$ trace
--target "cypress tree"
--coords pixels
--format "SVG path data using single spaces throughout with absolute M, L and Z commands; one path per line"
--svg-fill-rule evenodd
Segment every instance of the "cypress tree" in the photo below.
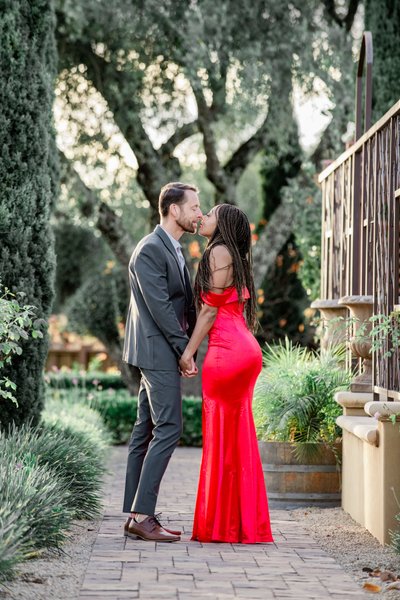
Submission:
M 295 343 L 306 345 L 311 343 L 312 333 L 306 325 L 303 312 L 308 304 L 307 295 L 297 274 L 297 269 L 302 258 L 294 237 L 292 233 L 280 251 L 274 267 L 264 281 L 262 287 L 266 295 L 259 296 L 260 307 L 259 320 L 263 331 L 258 335 L 259 339 L 268 343 L 275 343 L 287 336 Z M 263 194 L 263 208 L 261 224 L 268 221 L 281 202 L 282 191 L 290 179 L 297 176 L 301 167 L 301 150 L 298 140 L 298 133 L 296 124 L 293 120 L 288 126 L 287 134 L 288 138 L 287 143 L 272 140 L 265 151 L 263 158 L 263 165 L 261 170 Z
M 399 85 L 398 81 L 400 70 L 400 46 L 399 42 L 400 20 L 400 0 L 365 0 L 365 29 L 371 31 L 373 40 L 373 121 L 377 120 L 390 109 L 393 104 L 399 100 Z
M 53 299 L 54 245 L 49 220 L 51 206 L 57 190 L 57 169 L 52 117 L 53 87 L 56 68 L 56 50 L 54 36 L 55 19 L 51 0 L 0 0 L 0 247 L 0 276 L 3 284 L 14 293 L 24 292 L 23 303 L 36 306 L 38 318 L 47 319 Z M 18 407 L 10 403 L 3 403 L 0 412 L 0 424 L 3 428 L 12 421 L 19 425 L 28 420 L 38 421 L 43 402 L 43 369 L 47 352 L 47 336 L 42 339 L 31 339 L 24 341 L 22 355 L 14 358 L 5 375 L 17 384 Z

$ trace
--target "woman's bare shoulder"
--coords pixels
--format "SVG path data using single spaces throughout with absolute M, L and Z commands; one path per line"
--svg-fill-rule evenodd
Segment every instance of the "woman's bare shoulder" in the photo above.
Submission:
M 210 257 L 213 264 L 216 268 L 227 265 L 232 263 L 232 257 L 228 249 L 225 245 L 220 244 L 213 247 L 210 252 Z

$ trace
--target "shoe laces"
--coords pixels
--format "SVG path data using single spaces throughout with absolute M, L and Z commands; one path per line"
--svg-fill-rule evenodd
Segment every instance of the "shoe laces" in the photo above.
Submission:
M 149 519 L 149 523 L 153 524 L 152 525 L 152 529 L 153 531 L 156 526 L 160 526 L 160 524 L 155 516 L 150 516 Z
M 159 520 L 162 513 L 160 512 L 161 513 L 156 513 L 153 518 L 156 522 L 158 526 L 163 527 Z

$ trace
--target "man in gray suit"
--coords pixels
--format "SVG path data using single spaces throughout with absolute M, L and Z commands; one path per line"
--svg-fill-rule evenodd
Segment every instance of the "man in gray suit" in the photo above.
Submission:
M 195 323 L 196 316 L 189 276 L 179 241 L 184 232 L 195 233 L 201 213 L 197 189 L 193 186 L 173 181 L 162 188 L 159 198 L 160 223 L 153 232 L 141 240 L 133 252 L 129 266 L 131 298 L 127 317 L 123 361 L 140 368 L 141 382 L 138 397 L 138 411 L 129 446 L 123 511 L 131 513 L 123 529 L 126 536 L 154 541 L 178 541 L 182 532 L 165 529 L 154 515 L 160 483 L 173 451 L 177 445 L 182 433 L 182 416 L 179 360 L 187 344 Z M 186 371 L 187 376 L 195 376 L 197 369 L 193 361 L 190 369 Z

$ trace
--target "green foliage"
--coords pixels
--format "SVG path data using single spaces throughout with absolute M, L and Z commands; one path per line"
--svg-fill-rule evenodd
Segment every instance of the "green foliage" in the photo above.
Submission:
M 399 98 L 398 83 L 400 68 L 400 51 L 398 39 L 400 24 L 400 5 L 398 1 L 390 0 L 365 0 L 365 30 L 371 31 L 373 39 L 373 111 L 374 117 L 373 122 L 383 116 Z
M 125 389 L 98 389 L 87 389 L 83 387 L 76 386 L 68 389 L 56 388 L 48 388 L 48 397 L 43 417 L 47 423 L 68 423 L 72 421 L 74 427 L 84 427 L 85 432 L 91 432 L 86 415 L 80 426 L 81 419 L 78 415 L 85 413 L 85 406 L 95 410 L 98 417 L 94 419 L 94 434 L 99 427 L 98 420 L 101 416 L 112 437 L 112 443 L 121 444 L 128 442 L 136 419 L 137 409 L 137 397 L 133 396 Z M 202 404 L 201 399 L 193 397 L 184 397 L 182 403 L 183 425 L 183 432 L 180 444 L 189 446 L 202 446 Z
M 65 400 L 56 402 L 49 401 L 44 414 L 45 422 L 31 428 L 28 423 L 19 428 L 14 425 L 6 432 L 0 433 L 0 582 L 14 576 L 17 563 L 31 557 L 37 550 L 60 545 L 66 536 L 72 518 L 91 518 L 100 511 L 102 477 L 104 473 L 106 443 L 109 437 L 105 430 L 103 422 L 97 412 L 84 405 L 79 405 Z
M 75 519 L 88 519 L 99 513 L 101 505 L 101 494 L 102 476 L 104 472 L 104 447 L 98 448 L 95 440 L 82 430 L 74 430 L 72 426 L 49 425 L 45 423 L 32 429 L 24 426 L 19 429 L 11 429 L 6 439 L 2 441 L 2 447 L 7 454 L 11 453 L 21 462 L 26 462 L 48 468 L 63 487 L 69 490 L 69 506 Z
M 67 327 L 70 331 L 93 335 L 102 341 L 111 359 L 120 367 L 125 384 L 133 391 L 137 389 L 131 371 L 121 363 L 122 347 L 121 331 L 123 319 L 126 313 L 129 296 L 128 282 L 125 265 L 123 268 L 116 266 L 112 253 L 103 240 L 94 234 L 93 229 L 76 225 L 63 217 L 55 228 L 56 234 L 57 268 L 56 273 L 56 300 L 54 309 L 66 313 L 69 320 Z
M 394 531 L 390 531 L 391 543 L 392 546 L 397 554 L 400 554 L 400 513 L 396 515 L 396 519 L 399 523 L 399 527 Z
M 35 456 L 30 452 L 15 454 L 15 447 L 3 433 L 0 438 L 0 505 L 5 513 L 18 515 L 18 526 L 24 534 L 24 556 L 28 555 L 34 549 L 57 546 L 65 539 L 69 524 L 73 515 L 73 510 L 71 506 L 71 496 L 66 483 L 58 479 L 50 468 L 39 465 Z M 10 527 L 10 522 L 7 518 Z
M 60 50 L 60 101 L 64 118 L 74 121 L 76 141 L 69 150 L 85 169 L 107 201 L 114 202 L 114 180 L 126 168 L 120 149 L 116 148 L 112 138 L 118 128 L 132 149 L 139 163 L 137 181 L 156 214 L 156 195 L 161 183 L 179 178 L 185 162 L 174 151 L 173 131 L 179 131 L 178 142 L 190 137 L 190 144 L 194 143 L 201 163 L 203 150 L 221 161 L 221 172 L 233 157 L 222 178 L 218 176 L 217 188 L 225 187 L 231 201 L 239 200 L 238 183 L 240 176 L 269 136 L 264 133 L 277 125 L 273 118 L 242 152 L 234 154 L 238 147 L 248 141 L 264 121 L 272 90 L 280 98 L 282 73 L 297 76 L 303 68 L 308 80 L 314 78 L 316 58 L 326 54 L 321 43 L 313 54 L 317 25 L 322 21 L 318 2 L 308 2 L 295 6 L 290 2 L 239 3 L 229 0 L 216 3 L 211 0 L 193 3 L 160 2 L 151 0 L 136 6 L 126 0 L 118 0 L 111 6 L 104 0 L 93 0 L 72 4 L 57 0 L 57 34 Z M 189 129 L 184 136 L 180 126 L 193 120 L 187 104 L 188 95 L 198 102 L 203 122 L 212 127 L 214 142 L 209 136 L 202 150 L 202 135 L 192 141 L 197 129 L 202 133 L 203 125 Z M 156 129 L 160 139 L 171 140 L 170 147 L 160 152 L 151 145 L 147 131 Z M 132 194 L 130 189 L 120 208 L 131 219 Z M 105 166 L 111 155 L 119 166 L 111 176 Z M 216 176 L 207 169 L 206 174 L 215 194 Z M 139 197 L 134 212 L 138 215 L 143 198 Z M 211 111 L 207 106 L 208 98 L 212 98 Z
M 371 351 L 374 353 L 379 352 L 383 358 L 389 358 L 399 351 L 400 345 L 400 312 L 396 310 L 387 315 L 381 313 L 373 315 L 366 320 L 361 320 L 354 317 L 339 317 L 330 321 L 331 325 L 334 325 L 337 332 L 341 332 L 343 336 L 347 339 L 353 338 L 357 343 L 366 343 L 371 345 Z
M 56 389 L 76 389 L 84 391 L 115 389 L 125 389 L 126 387 L 121 375 L 117 374 L 98 371 L 70 371 L 59 370 L 46 373 L 45 379 L 49 387 Z
M 202 447 L 202 403 L 201 398 L 191 397 L 183 398 L 182 408 L 183 420 L 183 431 L 180 443 L 185 446 Z
M 208 0 L 196 4 L 171 2 L 162 4 L 154 0 L 135 6 L 126 0 L 119 0 L 111 6 L 103 0 L 88 0 L 83 6 L 57 1 L 56 3 L 58 20 L 57 35 L 61 43 L 61 64 L 68 69 L 77 64 L 78 57 L 90 70 L 90 54 L 76 48 L 95 40 L 105 45 L 108 65 L 103 82 L 102 93 L 113 105 L 117 100 L 124 112 L 128 109 L 140 116 L 144 124 L 153 120 L 160 132 L 171 134 L 171 126 L 184 121 L 187 114 L 187 88 L 176 84 L 184 78 L 197 93 L 200 87 L 214 94 L 214 115 L 220 117 L 215 125 L 219 133 L 230 135 L 235 143 L 233 128 L 227 133 L 225 124 L 230 123 L 239 133 L 242 128 L 249 130 L 249 115 L 254 119 L 255 113 L 262 114 L 271 84 L 270 76 L 279 81 L 282 64 L 290 69 L 293 51 L 299 56 L 312 55 L 304 41 L 308 35 L 307 24 L 313 20 L 314 3 L 307 3 L 295 9 L 289 2 L 237 3 L 232 0 L 225 0 L 219 3 Z M 226 72 L 232 70 L 232 84 L 225 88 Z M 73 77 L 64 75 L 68 91 L 73 85 Z M 88 93 L 84 86 L 80 86 L 80 95 Z M 97 141 L 100 132 L 96 129 L 95 134 Z M 124 85 L 117 85 L 123 79 Z
M 294 342 L 309 345 L 312 341 L 313 332 L 309 327 L 304 317 L 304 309 L 308 306 L 307 296 L 298 275 L 300 261 L 302 257 L 294 235 L 292 233 L 278 252 L 274 267 L 270 269 L 262 286 L 265 293 L 263 302 L 259 305 L 260 313 L 259 320 L 263 330 L 261 337 L 266 343 L 275 343 L 287 336 Z M 271 140 L 264 154 L 261 172 L 263 181 L 263 212 L 262 219 L 256 229 L 257 234 L 270 219 L 276 209 L 282 202 L 289 180 L 296 178 L 301 167 L 302 153 L 298 139 L 298 129 L 292 113 L 292 107 L 290 103 L 286 104 L 279 103 L 279 108 L 272 104 L 271 109 L 276 117 L 285 121 L 287 132 L 285 137 L 278 127 L 277 138 Z
M 296 347 L 287 339 L 285 343 L 274 347 L 268 346 L 264 356 L 264 366 L 256 386 L 254 401 L 254 416 L 259 439 L 290 442 L 294 442 L 300 445 L 322 443 L 333 444 L 340 435 L 340 431 L 335 422 L 336 417 L 342 413 L 340 407 L 334 400 L 334 392 L 349 386 L 350 376 L 339 364 L 343 354 L 323 352 L 318 354 L 301 347 Z
M 57 0 L 57 34 L 61 56 L 58 100 L 64 121 L 72 120 L 76 143 L 65 140 L 65 146 L 89 187 L 97 189 L 97 196 L 114 207 L 136 239 L 143 234 L 143 216 L 150 204 L 153 221 L 157 220 L 157 195 L 161 184 L 193 172 L 193 164 L 207 181 L 201 185 L 202 201 L 207 208 L 211 196 L 238 203 L 256 221 L 260 216 L 259 153 L 267 146 L 268 194 L 263 195 L 267 204 L 273 205 L 287 179 L 295 176 L 299 167 L 299 143 L 292 112 L 293 93 L 319 95 L 322 86 L 340 116 L 323 139 L 323 156 L 344 145 L 341 139 L 353 111 L 352 38 L 339 18 L 329 23 L 323 3 L 313 1 L 300 3 L 265 1 L 260 3 L 206 0 L 192 3 L 162 2 L 151 0 L 139 4 L 118 0 L 111 5 L 103 0 L 90 0 L 74 3 Z M 279 273 L 282 296 L 294 298 L 292 313 L 288 310 L 289 302 L 270 304 L 266 321 L 284 309 L 284 318 L 302 342 L 308 341 L 298 328 L 306 324 L 301 314 L 304 298 L 295 273 L 290 272 L 288 285 L 282 268 Z M 91 200 L 87 189 L 70 176 L 66 181 L 68 200 L 80 204 L 82 215 Z M 133 173 L 121 151 L 120 134 L 134 152 L 138 163 L 136 187 L 127 182 Z M 84 295 L 95 297 L 92 284 L 76 298 L 81 322 L 86 321 Z M 196 121 L 188 110 L 188 97 L 196 102 L 200 119 Z M 284 107 L 285 120 L 272 111 L 272 104 Z M 312 291 L 318 277 L 312 272 L 306 288 Z M 292 239 L 286 256 L 298 242 Z M 91 221 L 97 228 L 95 209 Z M 297 258 L 309 251 L 301 248 Z M 110 172 L 111 159 L 116 168 Z M 161 140 L 169 142 L 159 148 Z M 299 86 L 292 90 L 294 80 Z
M 289 180 L 288 184 L 282 193 L 293 205 L 293 219 L 296 242 L 302 257 L 298 274 L 309 299 L 313 300 L 318 298 L 320 293 L 321 247 L 321 190 L 316 185 L 316 179 L 317 175 L 315 167 L 309 162 L 304 162 L 297 177 Z
M 23 306 L 17 301 L 16 296 L 10 293 L 7 289 L 3 290 L 0 282 L 0 373 L 5 365 L 10 365 L 13 355 L 22 355 L 21 340 L 29 340 L 29 332 L 33 338 L 42 338 L 43 335 L 39 328 L 44 322 L 36 319 L 35 318 L 35 308 L 28 305 Z M 17 389 L 16 383 L 5 377 L 0 379 L 0 397 L 15 403 L 18 407 L 17 401 L 13 393 Z M 18 296 L 23 297 L 22 292 Z
M 50 211 L 57 189 L 57 166 L 52 123 L 53 79 L 57 62 L 54 35 L 54 12 L 51 0 L 33 0 L 27 4 L 25 0 L 1 0 L 0 5 L 0 69 L 1 75 L 0 98 L 0 271 L 3 284 L 14 293 L 25 292 L 27 304 L 36 306 L 38 319 L 48 318 L 53 296 L 53 279 L 54 263 L 53 238 L 49 223 Z M 38 421 L 43 401 L 43 386 L 42 373 L 47 351 L 47 339 L 45 335 L 41 340 L 23 339 L 21 345 L 23 353 L 4 369 L 4 376 L 17 384 L 16 397 L 18 406 L 10 402 L 1 407 L 0 424 L 3 428 L 13 421 L 20 424 L 32 418 Z
M 5 580 L 10 579 L 14 576 L 15 565 L 23 559 L 23 554 L 24 532 L 20 525 L 19 521 L 21 516 L 19 512 L 14 512 L 14 507 L 12 503 L 0 505 L 0 582 Z
M 50 426 L 63 431 L 68 430 L 85 437 L 89 439 L 95 449 L 95 453 L 101 457 L 109 441 L 109 433 L 105 427 L 102 419 L 96 410 L 92 410 L 85 402 L 83 398 L 69 392 L 63 393 L 58 391 L 55 395 L 49 394 L 46 395 L 46 401 L 42 416 L 44 423 Z
M 103 418 L 105 423 L 112 433 L 114 443 L 125 443 L 129 441 L 133 426 L 136 420 L 137 406 L 137 398 L 129 395 L 128 391 L 119 390 L 114 392 L 108 391 L 94 393 L 87 396 L 92 407 L 99 411 Z M 186 446 L 201 446 L 202 442 L 202 404 L 200 399 L 192 397 L 182 399 L 183 431 L 180 443 Z
M 87 279 L 69 300 L 65 308 L 69 321 L 69 328 L 80 333 L 89 333 L 101 340 L 114 360 L 119 359 L 122 352 L 122 341 L 118 325 L 122 322 L 122 318 L 126 313 L 129 296 L 126 273 L 121 268 L 111 265 L 100 273 L 96 273 Z
M 109 389 L 102 392 L 89 393 L 87 397 L 90 406 L 98 411 L 112 435 L 112 440 L 114 444 L 125 444 L 130 438 L 131 432 L 136 419 L 137 409 L 137 398 L 131 396 L 127 390 L 120 390 L 116 391 Z
M 287 138 L 284 143 L 280 143 L 281 140 L 274 139 L 269 143 L 262 160 L 261 174 L 263 181 L 263 219 L 269 220 L 275 210 L 281 202 L 281 196 L 282 190 L 287 184 L 289 179 L 296 177 L 300 169 L 302 160 L 302 151 L 299 144 L 298 137 L 298 129 L 294 118 L 292 118 L 287 132 Z M 291 103 L 288 107 L 283 107 L 291 116 L 292 110 Z
M 66 300 L 76 292 L 86 279 L 99 271 L 111 254 L 107 249 L 103 240 L 95 236 L 92 229 L 74 223 L 66 219 L 61 219 L 54 228 L 55 240 L 55 249 L 57 260 L 55 283 L 55 302 L 52 310 L 56 312 L 62 309 Z
M 357 338 L 363 339 L 367 334 L 370 338 L 372 343 L 372 351 L 384 350 L 383 358 L 390 358 L 400 347 L 400 312 L 394 311 L 388 315 L 376 314 L 369 318 L 369 325 L 363 324 L 357 326 Z
M 302 260 L 302 256 L 292 234 L 276 258 L 275 264 L 263 283 L 263 294 L 258 296 L 260 314 L 259 319 L 262 331 L 256 335 L 260 342 L 277 343 L 288 336 L 293 342 L 306 346 L 312 345 L 314 331 L 304 316 L 304 311 L 310 304 L 298 274 Z

